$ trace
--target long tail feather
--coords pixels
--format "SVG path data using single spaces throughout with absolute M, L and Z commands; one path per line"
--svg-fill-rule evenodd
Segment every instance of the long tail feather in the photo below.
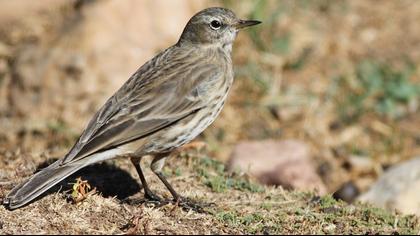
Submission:
M 58 160 L 46 168 L 35 174 L 26 181 L 12 189 L 3 202 L 6 207 L 12 210 L 23 206 L 27 204 L 67 177 L 79 170 L 91 164 L 115 158 L 124 155 L 121 148 L 112 149 L 91 155 L 73 162 L 62 163 L 62 160 Z
M 29 179 L 23 183 L 17 186 L 8 194 L 3 202 L 9 209 L 15 209 L 20 207 L 28 203 L 33 200 L 65 178 L 69 176 L 87 165 L 80 165 L 82 164 L 66 165 L 60 166 L 61 159 L 59 160 L 34 175 Z

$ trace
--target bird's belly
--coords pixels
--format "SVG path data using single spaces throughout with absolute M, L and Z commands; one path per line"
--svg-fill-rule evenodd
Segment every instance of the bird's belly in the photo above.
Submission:
M 220 112 L 223 107 L 225 98 L 210 105 L 210 107 L 204 108 L 188 118 L 177 123 L 172 126 L 165 129 L 160 132 L 152 137 L 146 145 L 144 151 L 148 153 L 158 153 L 169 152 L 189 142 L 195 138 L 207 128 L 216 118 Z

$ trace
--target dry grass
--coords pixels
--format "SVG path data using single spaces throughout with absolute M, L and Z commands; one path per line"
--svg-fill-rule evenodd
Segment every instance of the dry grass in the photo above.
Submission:
M 275 234 L 284 233 L 289 234 L 352 233 L 356 234 L 397 233 L 419 234 L 420 225 L 417 217 L 402 215 L 360 204 L 348 205 L 342 202 L 337 202 L 330 197 L 319 197 L 312 193 L 289 192 L 279 188 L 260 186 L 243 176 L 226 173 L 222 164 L 207 157 L 204 152 L 190 150 L 170 160 L 165 172 L 174 186 L 185 196 L 206 206 L 204 214 L 190 210 L 185 210 L 172 204 L 157 207 L 150 203 L 145 203 L 138 184 L 135 171 L 126 159 L 95 165 L 74 175 L 61 183 L 60 191 L 56 188 L 40 199 L 21 209 L 10 211 L 0 206 L 0 234 L 40 233 L 45 234 L 182 234 Z M 9 183 L 1 183 L 0 197 L 9 191 L 12 186 L 31 173 L 29 171 L 23 174 L 15 169 L 33 169 L 38 163 L 42 163 L 45 158 L 27 155 L 24 164 L 21 158 L 23 154 L 2 152 L 0 166 L 6 179 L 14 179 Z M 80 176 L 96 189 L 96 194 L 87 194 L 85 199 L 76 203 L 72 200 L 72 191 L 76 178 Z M 150 180 L 151 186 L 161 195 L 169 199 L 169 194 L 152 173 L 148 170 L 146 176 Z

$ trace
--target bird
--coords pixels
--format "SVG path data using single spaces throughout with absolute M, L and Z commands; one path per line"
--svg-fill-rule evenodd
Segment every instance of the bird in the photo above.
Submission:
M 175 201 L 179 201 L 181 197 L 170 184 L 162 173 L 165 160 L 178 148 L 190 142 L 206 129 L 216 118 L 223 108 L 234 79 L 232 60 L 232 46 L 239 30 L 262 23 L 256 20 L 240 20 L 232 10 L 220 7 L 211 7 L 197 12 L 187 23 L 178 41 L 173 45 L 159 53 L 139 68 L 104 104 L 93 116 L 72 148 L 60 159 L 33 175 L 27 180 L 13 188 L 2 202 L 10 211 L 27 205 L 56 184 L 77 171 L 89 165 L 118 157 L 128 157 L 134 166 L 142 184 L 145 199 L 158 201 L 162 200 L 149 187 L 140 165 L 143 156 L 152 156 L 151 169 L 168 189 Z

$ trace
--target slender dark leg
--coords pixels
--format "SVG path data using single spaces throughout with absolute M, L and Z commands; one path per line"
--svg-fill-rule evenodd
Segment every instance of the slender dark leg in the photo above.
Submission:
M 131 157 L 130 159 L 132 163 L 135 167 L 142 183 L 143 188 L 144 190 L 145 198 L 151 200 L 156 201 L 160 201 L 161 199 L 151 191 L 147 183 L 140 166 L 140 158 L 136 157 Z
M 155 156 L 155 157 L 152 162 L 151 167 L 152 171 L 155 173 L 165 186 L 170 192 L 176 202 L 180 200 L 180 196 L 179 195 L 174 189 L 163 174 L 162 172 L 162 168 L 165 162 L 166 157 L 170 156 L 168 155 L 170 154 L 160 154 L 162 155 Z
M 166 179 L 162 173 L 163 172 L 155 172 L 155 173 L 164 184 L 166 187 L 168 189 L 176 202 L 180 200 L 180 196 L 169 183 Z
M 167 180 L 163 174 L 162 171 L 165 161 L 166 158 L 170 156 L 170 153 L 163 153 L 165 154 L 160 154 L 155 156 L 152 162 L 151 167 L 152 171 L 157 175 L 162 182 L 170 192 L 174 199 L 173 199 L 176 204 L 176 205 L 181 207 L 185 210 L 193 210 L 197 212 L 203 213 L 206 212 L 203 207 L 213 205 L 211 204 L 203 204 L 197 203 L 190 199 L 182 197 L 178 194 Z

